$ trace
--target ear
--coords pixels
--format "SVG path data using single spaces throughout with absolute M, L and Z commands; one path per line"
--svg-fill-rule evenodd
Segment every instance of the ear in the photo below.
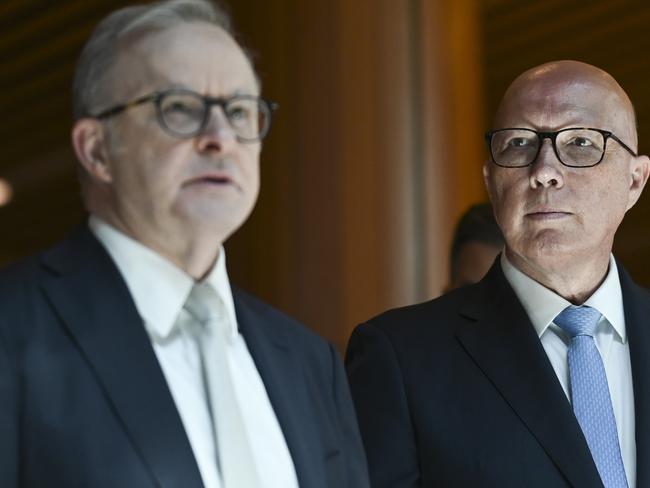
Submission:
M 646 155 L 641 155 L 633 159 L 630 170 L 629 195 L 628 202 L 626 210 L 629 210 L 638 200 L 642 192 L 650 174 L 650 159 Z
M 105 132 L 103 124 L 99 120 L 88 118 L 84 118 L 75 122 L 71 134 L 72 144 L 77 157 L 79 161 L 91 178 L 104 183 L 110 183 L 112 179 L 108 157 L 108 152 L 106 147 Z
M 484 184 L 489 198 L 491 202 L 492 200 L 491 189 L 489 184 L 491 171 L 491 165 L 489 160 L 486 160 L 483 165 L 482 170 Z

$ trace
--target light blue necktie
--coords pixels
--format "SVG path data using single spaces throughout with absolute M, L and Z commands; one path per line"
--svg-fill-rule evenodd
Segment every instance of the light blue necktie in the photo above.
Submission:
M 568 354 L 572 403 L 574 412 L 583 432 L 602 481 L 606 488 L 624 488 L 628 487 L 618 440 L 617 430 L 604 365 L 593 336 L 601 315 L 596 309 L 586 306 L 569 306 L 555 318 L 554 323 L 564 330 L 571 338 Z

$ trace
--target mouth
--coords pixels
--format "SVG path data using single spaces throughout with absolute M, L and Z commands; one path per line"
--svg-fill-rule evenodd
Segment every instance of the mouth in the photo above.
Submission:
M 235 182 L 230 176 L 223 174 L 206 174 L 191 179 L 185 182 L 183 186 L 200 185 L 207 185 L 219 187 L 235 186 Z
M 526 213 L 526 217 L 532 220 L 542 221 L 551 220 L 557 220 L 565 218 L 571 215 L 571 213 L 559 210 L 551 209 L 543 209 L 539 210 L 536 210 L 532 212 Z

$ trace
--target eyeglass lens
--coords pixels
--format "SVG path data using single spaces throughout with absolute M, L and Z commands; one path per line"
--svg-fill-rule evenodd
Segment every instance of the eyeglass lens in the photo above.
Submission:
M 605 138 L 603 134 L 597 131 L 589 129 L 571 129 L 558 132 L 554 144 L 560 161 L 566 165 L 579 167 L 595 165 L 602 159 L 605 147 Z M 508 129 L 494 132 L 491 141 L 491 150 L 495 163 L 503 166 L 516 167 L 527 166 L 535 160 L 540 148 L 540 138 L 535 131 L 524 129 Z
M 159 113 L 162 122 L 168 130 L 181 136 L 189 136 L 197 134 L 203 129 L 209 118 L 209 113 L 212 103 L 197 94 L 187 93 L 176 93 L 172 92 L 163 95 L 159 101 Z M 249 140 L 257 140 L 265 135 L 270 123 L 270 109 L 265 100 L 256 97 L 236 96 L 227 100 L 222 106 L 224 113 L 232 129 L 240 139 Z

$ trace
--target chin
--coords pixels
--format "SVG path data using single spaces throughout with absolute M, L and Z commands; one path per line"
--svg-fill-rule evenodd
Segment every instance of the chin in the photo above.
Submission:
M 244 222 L 246 216 L 236 213 L 224 211 L 211 212 L 201 211 L 202 212 L 181 213 L 177 214 L 177 221 L 180 223 L 178 232 L 184 233 L 188 236 L 211 235 L 222 241 L 228 236 L 237 230 Z
M 176 213 L 180 218 L 197 222 L 212 222 L 216 221 L 227 222 L 243 222 L 249 215 L 253 207 L 253 202 L 248 202 L 241 199 L 231 200 L 226 200 L 212 199 L 214 200 L 203 201 L 181 202 L 176 208 Z
M 547 262 L 552 268 L 554 263 L 560 262 L 569 258 L 573 259 L 574 257 L 582 252 L 586 252 L 584 248 L 578 249 L 576 245 L 576 241 L 568 242 L 564 240 L 552 239 L 541 239 L 526 247 L 524 255 L 530 260 L 539 263 Z

